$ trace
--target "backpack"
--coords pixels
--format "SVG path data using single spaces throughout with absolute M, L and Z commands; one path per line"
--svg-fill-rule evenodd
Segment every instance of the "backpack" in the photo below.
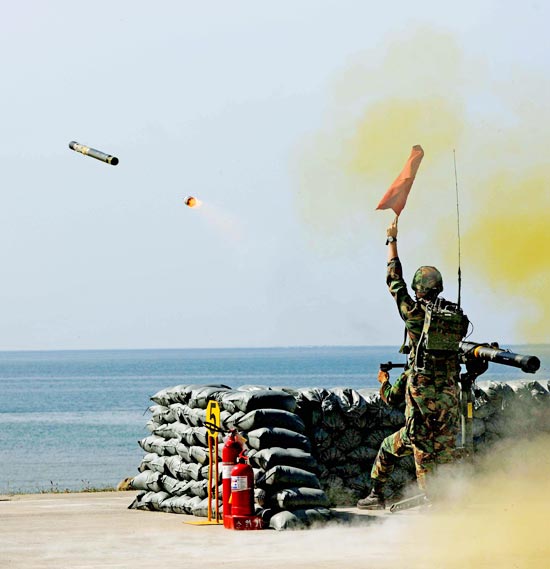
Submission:
M 458 305 L 441 298 L 438 298 L 434 301 L 427 304 L 422 333 L 423 342 L 423 348 L 428 352 L 451 352 L 458 353 L 460 343 L 466 335 L 468 328 L 469 320 Z

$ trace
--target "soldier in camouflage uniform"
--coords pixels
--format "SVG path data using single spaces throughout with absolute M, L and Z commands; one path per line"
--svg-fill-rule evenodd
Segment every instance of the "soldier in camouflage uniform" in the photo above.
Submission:
M 405 400 L 405 426 L 382 442 L 371 472 L 372 484 L 371 494 L 357 503 L 357 507 L 363 509 L 383 509 L 385 505 L 383 487 L 400 457 L 413 454 L 419 488 L 426 493 L 426 475 L 433 471 L 436 465 L 453 461 L 459 418 L 458 382 L 460 366 L 456 353 L 429 353 L 419 348 L 425 317 L 427 303 L 436 299 L 443 288 L 441 275 L 435 267 L 421 266 L 414 275 L 412 286 L 416 299 L 411 298 L 402 275 L 402 268 L 397 252 L 397 216 L 387 230 L 388 259 L 387 282 L 390 291 L 396 302 L 400 316 L 404 321 L 410 349 L 407 369 L 391 386 L 388 372 L 380 372 L 378 379 L 381 384 L 380 393 L 382 400 L 396 407 Z

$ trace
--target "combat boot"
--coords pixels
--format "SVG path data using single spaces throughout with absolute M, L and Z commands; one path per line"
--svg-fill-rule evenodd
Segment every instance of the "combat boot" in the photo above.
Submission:
M 362 499 L 357 502 L 357 508 L 361 509 L 372 510 L 376 510 L 385 509 L 385 501 L 383 493 L 381 489 L 373 487 L 370 493 L 367 497 Z

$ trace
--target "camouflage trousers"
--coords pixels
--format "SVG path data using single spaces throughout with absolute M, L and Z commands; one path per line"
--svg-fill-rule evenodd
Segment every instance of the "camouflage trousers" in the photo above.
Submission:
M 426 477 L 434 472 L 438 465 L 449 463 L 454 460 L 456 439 L 454 432 L 450 432 L 446 426 L 431 425 L 429 429 L 418 428 L 414 443 L 412 443 L 407 431 L 407 426 L 403 427 L 383 440 L 372 467 L 371 478 L 382 485 L 388 480 L 398 460 L 402 457 L 413 454 L 417 481 L 420 491 L 426 492 Z
M 397 461 L 400 457 L 413 454 L 417 481 L 421 491 L 426 491 L 426 479 L 440 465 L 454 461 L 459 412 L 458 394 L 457 390 L 458 364 L 456 358 L 446 357 L 441 359 L 432 358 L 429 372 L 423 369 L 409 375 L 407 381 L 405 393 L 405 426 L 383 440 L 371 472 L 371 478 L 383 484 L 389 478 Z

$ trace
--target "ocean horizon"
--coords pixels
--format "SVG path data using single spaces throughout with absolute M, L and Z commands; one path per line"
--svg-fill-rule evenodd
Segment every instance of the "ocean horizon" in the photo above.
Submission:
M 159 390 L 179 384 L 221 383 L 233 388 L 249 385 L 296 388 L 323 387 L 329 389 L 337 387 L 377 389 L 378 364 L 389 361 L 405 362 L 397 346 L 301 346 L 295 347 L 82 350 L 50 350 L 0 351 L 0 494 L 113 488 L 124 478 L 135 475 L 144 453 L 136 442 L 147 435 L 148 408 L 154 403 L 149 398 Z M 550 373 L 550 344 L 524 344 L 505 347 L 518 353 L 536 355 L 541 359 L 541 369 L 535 374 L 525 374 L 519 369 L 491 363 L 488 371 L 477 381 L 540 381 L 546 388 Z

